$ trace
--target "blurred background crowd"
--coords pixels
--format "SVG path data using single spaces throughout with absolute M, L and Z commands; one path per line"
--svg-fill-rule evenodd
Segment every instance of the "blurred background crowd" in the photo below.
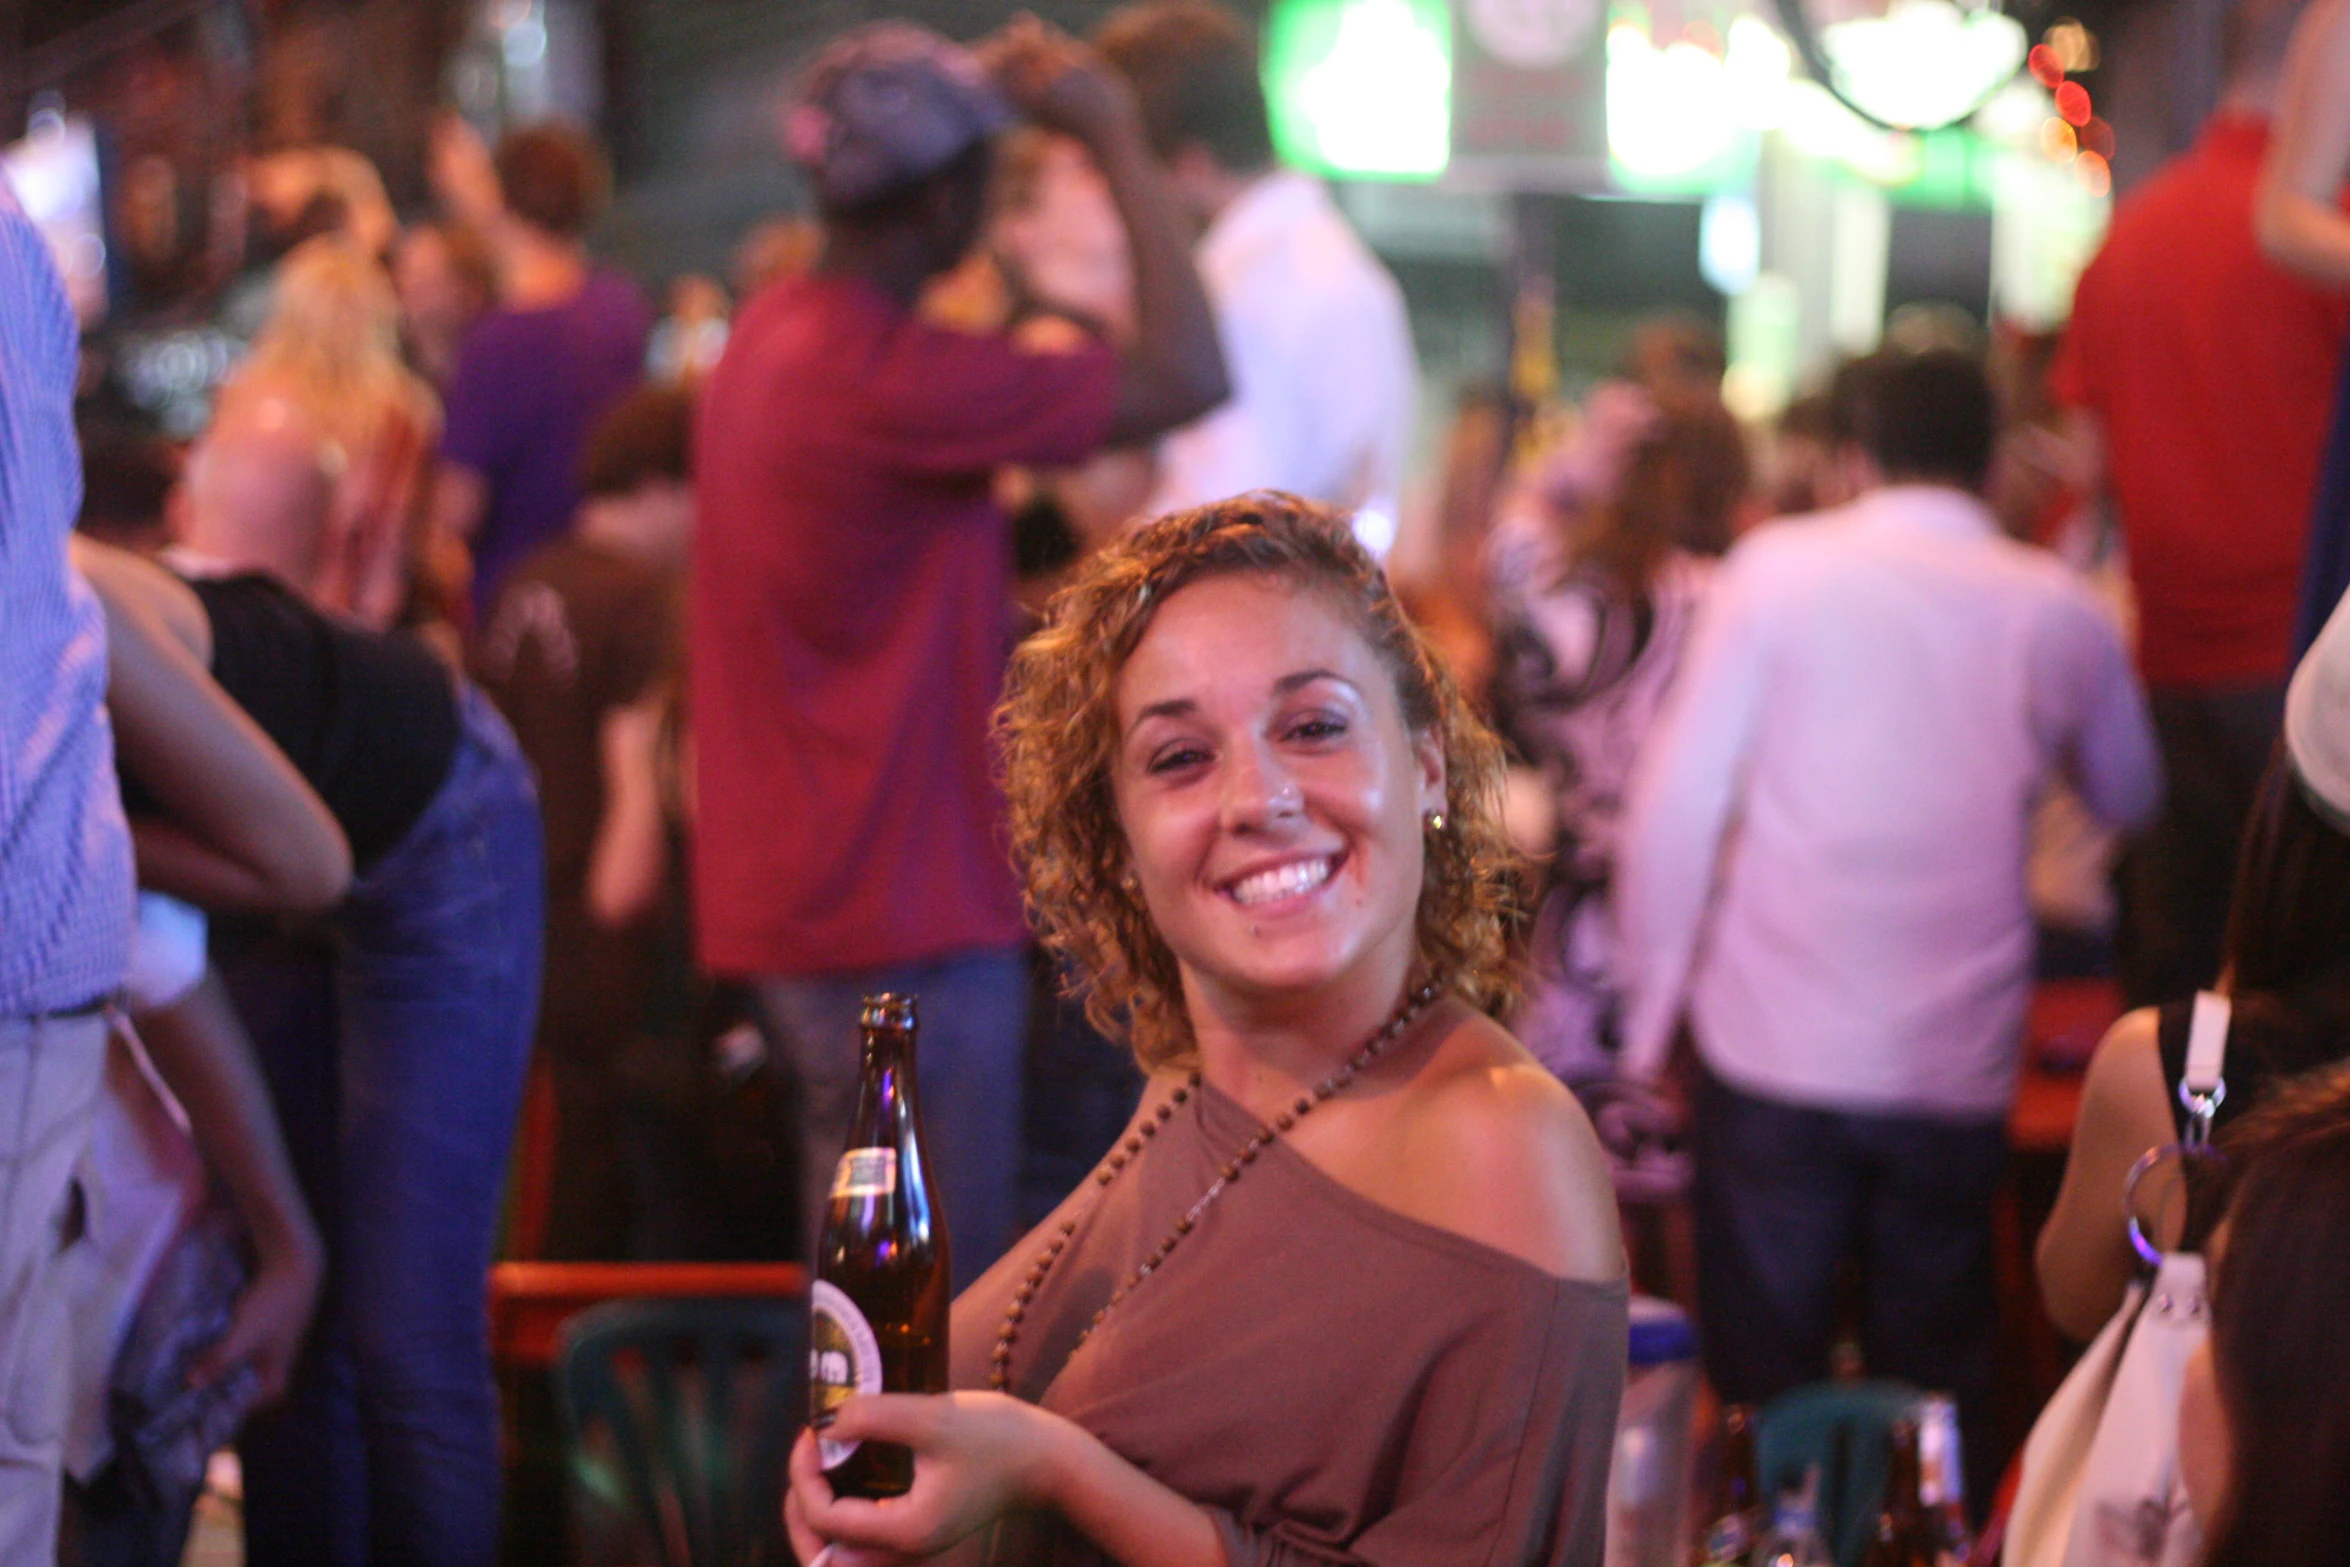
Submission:
M 240 1444 L 251 1559 L 465 1559 L 497 1529 L 497 1439 L 477 1307 L 488 1238 L 504 1261 L 804 1261 L 848 1113 L 858 999 L 913 988 L 959 1280 L 974 1277 L 1090 1170 L 1128 1119 L 1142 1078 L 1089 1024 L 1020 920 L 986 734 L 1006 652 L 1077 564 L 1142 518 L 1262 489 L 1337 507 L 1510 748 L 1507 827 L 1526 856 L 1516 1034 L 1589 1108 L 1612 1157 L 1638 1286 L 1696 1314 L 1713 1390 L 1737 1404 L 1859 1368 L 1957 1394 L 1979 1511 L 2078 1340 L 2110 1318 L 2132 1265 L 2104 1188 L 2169 1121 L 2107 1056 L 2178 1078 L 2189 998 L 2228 970 L 2277 1076 L 2342 1055 L 2350 781 L 2279 762 L 2288 677 L 2350 581 L 2350 445 L 2335 410 L 2350 304 L 2325 105 L 2350 99 L 2350 58 L 2329 0 L 2173 0 L 2055 13 L 1677 3 L 1591 8 L 1335 0 L 1043 7 L 1091 46 L 979 5 L 866 6 L 75 1 L 12 11 L 0 109 L 30 125 L 1 163 L 54 254 L 77 318 L 78 563 L 155 683 L 111 697 L 141 864 L 171 867 L 141 908 L 138 1026 L 251 1240 L 220 1364 L 246 1375 L 211 1436 L 274 1399 Z M 152 1513 L 109 1485 L 104 1444 L 68 1454 L 93 1561 Z M 506 1506 L 512 1559 L 554 1559 L 556 1483 L 525 1456 Z M 110 1153 L 163 1203 L 204 1188 L 203 1164 L 159 1170 L 132 1127 Z M 235 708 L 195 735 L 165 720 L 204 674 Z M 551 1441 L 545 1393 L 521 1390 L 509 1454 Z M 1872 625 L 1938 651 L 1878 668 Z M 238 758 L 256 724 L 301 778 Z M 1966 776 L 1910 766 L 1963 733 Z M 218 1068 L 220 1038 L 249 1038 L 253 1071 Z

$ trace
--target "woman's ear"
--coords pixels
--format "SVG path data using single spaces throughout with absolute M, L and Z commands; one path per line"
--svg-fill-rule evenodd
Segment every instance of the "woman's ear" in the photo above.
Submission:
M 1414 736 L 1413 749 L 1420 776 L 1419 809 L 1422 813 L 1447 810 L 1447 770 L 1441 735 L 1434 729 Z

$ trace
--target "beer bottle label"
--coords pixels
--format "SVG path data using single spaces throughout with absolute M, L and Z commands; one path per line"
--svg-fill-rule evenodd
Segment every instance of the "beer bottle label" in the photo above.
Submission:
M 842 1156 L 830 1194 L 833 1199 L 887 1196 L 896 1193 L 898 1182 L 898 1153 L 893 1147 L 851 1148 Z
M 811 1419 L 831 1412 L 853 1395 L 883 1392 L 882 1362 L 876 1335 L 861 1309 L 839 1287 L 820 1279 L 811 1285 L 811 1304 L 809 1381 Z M 820 1466 L 827 1471 L 847 1461 L 861 1444 L 857 1441 L 835 1442 L 819 1435 Z

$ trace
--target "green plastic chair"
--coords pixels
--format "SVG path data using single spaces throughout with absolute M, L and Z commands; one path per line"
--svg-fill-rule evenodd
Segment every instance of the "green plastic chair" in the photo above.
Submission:
M 787 1567 L 794 1561 L 782 1528 L 781 1505 L 788 1452 L 806 1415 L 807 1307 L 803 1298 L 730 1297 L 615 1301 L 583 1312 L 564 1327 L 556 1377 L 572 1471 L 581 1490 L 621 1513 L 661 1567 Z
M 1820 1382 L 1792 1390 L 1764 1405 L 1757 1415 L 1755 1460 L 1767 1503 L 1784 1489 L 1800 1486 L 1806 1469 L 1815 1465 L 1820 1469 L 1819 1527 L 1841 1567 L 1859 1567 L 1883 1501 L 1888 1476 L 1892 1423 L 1915 1412 L 1922 1395 L 1907 1384 L 1886 1380 Z

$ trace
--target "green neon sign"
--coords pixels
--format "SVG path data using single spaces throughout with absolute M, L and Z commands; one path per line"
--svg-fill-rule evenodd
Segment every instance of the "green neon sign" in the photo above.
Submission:
M 1445 0 L 1276 0 L 1264 34 L 1263 71 L 1274 139 L 1283 160 L 1293 166 L 1339 177 L 1428 180 L 1441 173 L 1450 158 L 1451 26 Z

